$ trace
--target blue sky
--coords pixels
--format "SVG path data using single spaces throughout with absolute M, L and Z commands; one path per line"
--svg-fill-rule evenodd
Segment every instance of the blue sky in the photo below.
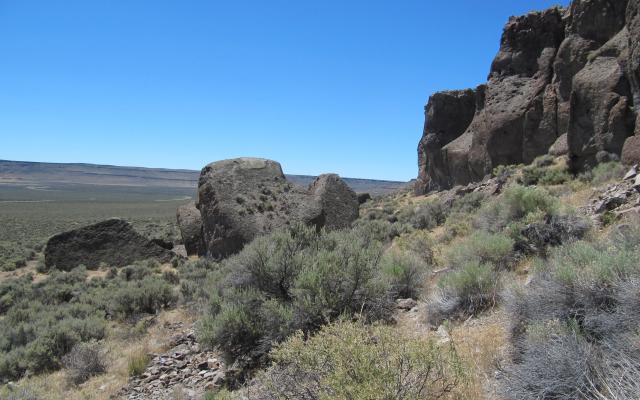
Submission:
M 424 104 L 433 91 L 471 87 L 483 82 L 499 45 L 501 30 L 509 16 L 569 2 L 565 0 L 446 0 L 335 0 L 313 1 L 98 0 L 59 1 L 0 0 L 0 159 L 60 162 L 83 162 L 155 167 L 199 169 L 210 161 L 241 156 L 256 156 L 279 160 L 287 173 L 312 174 L 335 172 L 348 177 L 407 180 L 417 176 L 416 147 L 422 132 Z

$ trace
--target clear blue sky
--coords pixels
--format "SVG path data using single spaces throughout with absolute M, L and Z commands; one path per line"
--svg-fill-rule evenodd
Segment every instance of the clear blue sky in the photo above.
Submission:
M 141 166 L 198 169 L 210 161 L 241 156 L 256 156 L 279 160 L 287 173 L 310 174 L 333 172 L 350 177 L 408 180 L 417 176 L 416 147 L 422 131 L 424 105 L 432 91 L 472 87 L 484 81 L 499 44 L 501 30 L 508 17 L 557 4 L 567 4 L 569 0 L 367 0 L 275 1 L 137 0 L 0 0 L 0 159 L 63 162 L 83 162 Z

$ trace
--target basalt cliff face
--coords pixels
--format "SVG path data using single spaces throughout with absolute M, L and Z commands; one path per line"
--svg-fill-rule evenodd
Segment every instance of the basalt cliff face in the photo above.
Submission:
M 568 8 L 556 8 L 511 18 L 505 26 L 499 51 L 491 65 L 488 82 L 474 89 L 440 92 L 431 96 L 425 109 L 425 127 L 418 147 L 419 173 L 415 191 L 420 194 L 481 180 L 498 165 L 529 163 L 538 156 L 548 153 L 568 156 L 572 169 L 578 170 L 592 166 L 600 162 L 619 158 L 628 163 L 640 162 L 640 135 L 640 121 L 635 120 L 640 107 L 640 0 L 574 0 Z

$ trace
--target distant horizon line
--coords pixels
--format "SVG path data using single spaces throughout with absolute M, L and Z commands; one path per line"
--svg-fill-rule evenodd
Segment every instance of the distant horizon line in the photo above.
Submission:
M 105 164 L 82 162 L 63 162 L 41 161 L 36 161 L 14 160 L 0 158 L 0 163 L 6 162 L 11 163 L 45 164 L 63 165 L 92 166 L 118 168 L 164 171 L 189 172 L 200 173 L 199 169 L 177 168 L 153 167 L 126 165 Z M 342 179 L 362 180 L 382 182 L 405 183 L 411 182 L 413 180 L 402 181 L 404 180 L 394 180 L 369 178 L 349 177 L 339 175 Z M 297 176 L 316 177 L 320 175 L 288 173 L 284 175 Z M 228 159 L 241 158 L 252 158 L 250 157 L 234 157 Z M 226 159 L 213 161 L 211 162 L 221 161 Z M 254 157 L 259 158 L 265 159 L 262 157 Z

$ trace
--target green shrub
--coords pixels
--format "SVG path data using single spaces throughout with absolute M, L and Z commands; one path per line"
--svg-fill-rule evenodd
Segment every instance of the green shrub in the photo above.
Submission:
M 374 220 L 359 219 L 354 222 L 352 231 L 357 235 L 360 236 L 365 243 L 377 242 L 388 243 L 400 234 L 398 227 L 394 224 L 388 221 Z
M 451 319 L 476 315 L 481 312 L 494 307 L 497 303 L 501 286 L 500 276 L 492 265 L 478 263 L 471 261 L 459 270 L 448 274 L 439 283 L 439 291 L 432 296 L 428 305 L 428 318 L 430 323 L 436 326 L 446 319 Z
M 451 249 L 447 256 L 449 268 L 458 269 L 470 263 L 485 264 L 491 265 L 497 269 L 505 269 L 509 267 L 512 262 L 514 241 L 510 238 L 502 234 L 493 234 L 482 231 L 478 231 Z
M 413 254 L 425 263 L 429 264 L 433 263 L 433 248 L 435 244 L 429 233 L 423 230 L 416 230 L 402 235 L 394 241 L 397 247 L 404 252 Z
M 392 251 L 383 258 L 382 265 L 382 271 L 389 281 L 396 298 L 419 298 L 421 290 L 424 285 L 428 268 L 427 264 L 421 259 L 410 253 L 404 253 L 396 251 Z
M 475 223 L 476 227 L 492 232 L 500 232 L 508 226 L 524 221 L 531 222 L 531 218 L 541 219 L 558 214 L 560 208 L 558 199 L 549 194 L 546 190 L 541 188 L 527 187 L 516 185 L 506 189 L 503 194 L 489 203 L 481 209 Z
M 360 323 L 341 322 L 327 326 L 307 341 L 302 333 L 298 333 L 273 351 L 274 364 L 257 379 L 264 388 L 261 399 L 309 398 L 356 399 L 439 399 L 453 390 L 462 382 L 463 374 L 461 362 L 452 346 L 438 347 L 433 341 L 411 337 L 387 326 L 367 326 Z
M 445 222 L 448 211 L 447 207 L 441 202 L 437 200 L 433 200 L 415 205 L 407 205 L 399 212 L 398 219 L 401 223 L 409 225 L 416 229 L 432 229 L 444 223 Z
M 145 277 L 143 280 L 137 281 L 122 282 L 120 286 L 114 290 L 110 289 L 111 294 L 108 309 L 111 314 L 124 318 L 136 315 L 142 313 L 155 313 L 174 304 L 177 299 L 172 287 L 162 279 L 157 277 Z
M 65 355 L 80 344 L 93 340 L 101 340 L 105 335 L 107 317 L 129 318 L 144 313 L 154 313 L 174 303 L 176 299 L 172 286 L 159 276 L 142 271 L 150 267 L 147 263 L 130 268 L 131 273 L 127 273 L 107 279 L 95 278 L 88 280 L 85 268 L 76 268 L 68 272 L 55 270 L 50 272 L 47 279 L 34 283 L 30 275 L 0 283 L 0 333 L 0 382 L 18 379 L 26 373 L 39 373 L 58 369 L 62 366 Z
M 255 240 L 244 248 L 242 252 L 224 261 L 216 270 L 217 279 L 209 279 L 210 287 L 206 290 L 209 302 L 206 312 L 199 326 L 198 333 L 201 342 L 210 346 L 217 346 L 233 361 L 247 355 L 250 364 L 261 363 L 273 344 L 281 341 L 297 329 L 311 332 L 344 314 L 349 315 L 359 314 L 367 320 L 387 319 L 392 310 L 393 289 L 383 274 L 380 262 L 382 255 L 382 244 L 369 236 L 360 233 L 359 229 L 316 233 L 313 228 L 298 225 Z
M 615 162 L 607 162 L 598 164 L 592 169 L 587 171 L 580 175 L 580 179 L 587 182 L 591 182 L 592 184 L 601 185 L 612 181 L 621 179 L 624 175 L 626 171 L 625 167 L 621 163 L 613 161 Z
M 522 169 L 522 175 L 519 181 L 526 186 L 539 184 L 546 185 L 556 185 L 564 183 L 571 180 L 571 176 L 565 166 L 561 165 L 554 165 L 555 161 L 553 156 L 545 155 L 535 159 L 532 164 Z

